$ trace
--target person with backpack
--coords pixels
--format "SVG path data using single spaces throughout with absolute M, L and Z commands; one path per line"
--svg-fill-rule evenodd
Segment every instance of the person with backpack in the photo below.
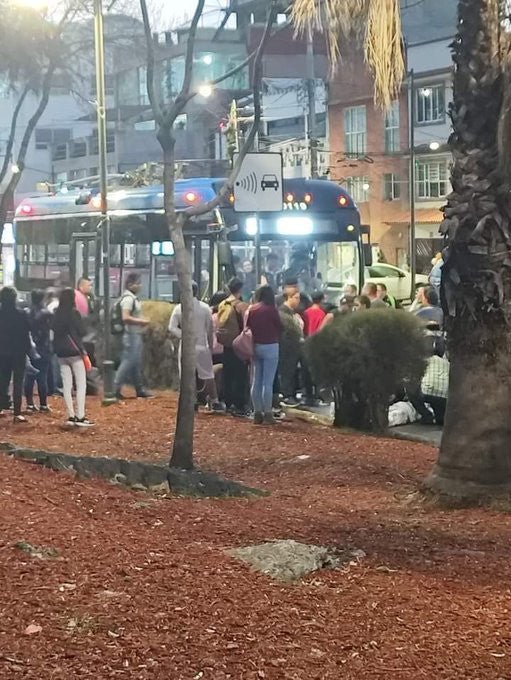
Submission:
M 235 339 L 243 331 L 244 317 L 248 305 L 242 301 L 243 281 L 235 277 L 228 282 L 229 296 L 219 304 L 217 322 L 217 340 L 224 347 L 223 358 L 224 396 L 226 407 L 233 416 L 247 416 L 248 370 L 246 362 L 240 359 L 234 351 L 232 346 Z
M 31 294 L 31 306 L 28 312 L 29 325 L 32 339 L 35 345 L 36 358 L 31 358 L 31 363 L 38 373 L 26 371 L 24 387 L 27 407 L 27 411 L 48 413 L 52 410 L 47 404 L 48 392 L 48 382 L 52 356 L 52 352 L 50 336 L 53 315 L 44 305 L 45 292 L 41 290 L 33 290 Z M 34 405 L 34 386 L 36 381 L 37 383 L 39 402 L 39 408 Z
M 132 384 L 135 388 L 137 397 L 144 398 L 149 398 L 153 395 L 144 389 L 142 378 L 143 346 L 143 332 L 150 321 L 142 317 L 142 306 L 138 296 L 141 286 L 141 279 L 139 273 L 132 272 L 127 275 L 125 282 L 125 290 L 115 306 L 112 314 L 111 329 L 114 334 L 122 334 L 122 350 L 121 361 L 115 376 L 115 395 L 118 400 L 124 400 L 125 398 L 121 391 L 124 384 Z

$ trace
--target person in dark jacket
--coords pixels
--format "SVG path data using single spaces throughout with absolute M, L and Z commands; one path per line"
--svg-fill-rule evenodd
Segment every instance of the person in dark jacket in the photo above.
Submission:
M 283 396 L 283 403 L 289 407 L 296 407 L 300 404 L 296 398 L 297 386 L 297 375 L 304 338 L 304 322 L 299 312 L 301 300 L 299 289 L 288 286 L 284 295 L 285 301 L 279 308 L 283 329 L 280 339 L 279 374 L 280 386 Z
M 50 335 L 52 316 L 51 312 L 44 307 L 45 292 L 41 290 L 34 290 L 31 294 L 31 306 L 28 312 L 29 327 L 38 357 L 31 360 L 32 365 L 39 373 L 27 372 L 25 376 L 25 395 L 28 412 L 51 412 L 47 402 L 48 392 L 48 379 L 51 362 L 51 344 Z M 39 410 L 34 403 L 34 385 L 37 380 L 39 403 Z
M 27 355 L 31 352 L 30 330 L 27 314 L 17 307 L 17 292 L 15 288 L 4 286 L 0 292 L 0 410 L 10 409 L 10 400 L 8 392 L 12 377 L 13 390 L 14 422 L 27 422 L 21 413 L 23 385 Z
M 86 387 L 86 372 L 83 358 L 86 353 L 83 344 L 83 339 L 85 332 L 82 318 L 76 307 L 74 289 L 65 287 L 59 295 L 59 305 L 54 314 L 52 327 L 54 334 L 53 342 L 54 350 L 59 362 L 63 386 L 63 394 L 68 414 L 67 424 L 71 426 L 89 427 L 94 424 L 85 417 Z M 73 377 L 76 385 L 76 414 L 72 397 Z

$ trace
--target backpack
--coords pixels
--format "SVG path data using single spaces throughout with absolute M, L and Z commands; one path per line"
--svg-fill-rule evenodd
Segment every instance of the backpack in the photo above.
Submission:
M 241 333 L 242 327 L 242 321 L 236 308 L 238 301 L 225 300 L 219 304 L 217 319 L 217 330 L 216 334 L 218 342 L 225 347 L 231 347 L 235 338 Z
M 114 305 L 111 312 L 110 321 L 110 330 L 112 335 L 122 335 L 124 331 L 124 327 L 125 325 L 122 316 L 122 302 L 125 297 L 129 297 L 127 295 L 123 295 Z M 133 313 L 135 306 L 135 301 L 133 301 L 133 305 L 131 313 Z

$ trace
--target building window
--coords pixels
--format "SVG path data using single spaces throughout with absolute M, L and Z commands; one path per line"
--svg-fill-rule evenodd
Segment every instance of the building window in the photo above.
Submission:
M 399 101 L 395 100 L 385 115 L 385 153 L 396 153 L 400 151 L 400 116 Z
M 35 133 L 35 148 L 38 150 L 45 150 L 52 146 L 60 145 L 66 143 L 70 138 L 72 132 L 68 129 L 36 128 Z
M 147 91 L 147 70 L 145 66 L 138 68 L 138 97 L 140 105 L 149 105 L 149 99 Z
M 449 191 L 448 164 L 446 160 L 438 160 L 432 161 L 418 160 L 417 165 L 416 194 L 418 199 L 441 198 L 446 197 Z
M 348 177 L 345 182 L 347 190 L 355 202 L 360 203 L 367 202 L 369 199 L 369 182 L 367 177 Z
M 83 179 L 87 177 L 87 169 L 83 168 L 84 169 L 78 169 L 70 170 L 69 173 L 69 181 L 73 181 Z
M 358 156 L 365 155 L 367 151 L 367 133 L 366 110 L 366 105 L 346 108 L 344 114 L 345 140 L 345 145 L 346 153 Z
M 384 174 L 384 200 L 391 201 L 400 199 L 401 195 L 401 181 L 399 176 L 391 173 L 386 173 L 388 174 Z
M 416 124 L 423 124 L 443 122 L 445 117 L 445 84 L 438 84 L 440 85 L 424 86 L 417 89 L 415 94 L 416 100 Z

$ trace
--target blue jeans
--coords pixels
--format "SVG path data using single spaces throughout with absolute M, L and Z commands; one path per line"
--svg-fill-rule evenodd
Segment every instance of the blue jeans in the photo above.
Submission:
M 27 405 L 33 405 L 34 401 L 33 396 L 34 386 L 37 381 L 39 400 L 41 406 L 47 406 L 48 386 L 48 378 L 51 360 L 51 355 L 42 353 L 39 359 L 32 359 L 31 362 L 34 367 L 39 370 L 39 374 L 37 376 L 26 373 L 24 386 Z
M 124 332 L 122 340 L 122 350 L 121 361 L 115 377 L 115 388 L 119 392 L 123 385 L 128 384 L 133 385 L 138 393 L 143 390 L 142 375 L 143 347 L 143 339 L 142 334 L 130 333 Z
M 279 346 L 277 342 L 273 344 L 255 344 L 254 349 L 253 372 L 251 394 L 253 406 L 255 411 L 261 413 L 271 413 L 272 409 L 273 385 L 279 358 Z

